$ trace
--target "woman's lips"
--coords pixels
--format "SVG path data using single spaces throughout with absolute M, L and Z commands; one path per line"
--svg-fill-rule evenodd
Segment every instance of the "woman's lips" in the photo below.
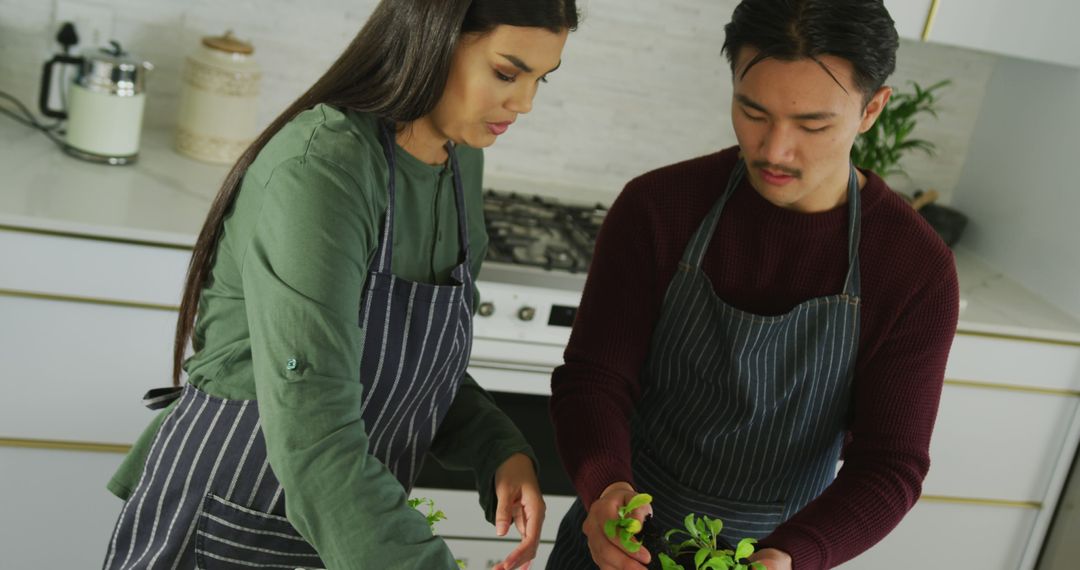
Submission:
M 488 128 L 491 133 L 497 136 L 503 134 L 508 129 L 512 122 L 493 123 L 486 123 Z

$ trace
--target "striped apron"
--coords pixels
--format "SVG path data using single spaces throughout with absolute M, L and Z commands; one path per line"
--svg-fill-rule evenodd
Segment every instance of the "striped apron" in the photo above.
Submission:
M 632 424 L 632 469 L 637 490 L 653 495 L 654 517 L 662 530 L 681 528 L 683 519 L 689 512 L 723 520 L 722 538 L 733 544 L 746 537 L 763 538 L 820 494 L 835 476 L 848 416 L 859 332 L 859 276 L 860 196 L 854 167 L 849 178 L 849 269 L 841 294 L 807 300 L 780 316 L 763 316 L 740 311 L 717 296 L 701 265 L 726 202 L 745 176 L 746 165 L 740 160 L 730 177 L 725 191 L 697 229 L 667 290 L 641 377 L 642 393 Z M 579 498 L 562 521 L 548 568 L 566 570 L 594 568 L 581 527 L 587 514 Z
M 256 401 L 215 398 L 188 384 L 181 388 L 151 391 L 147 398 L 158 408 L 179 397 L 153 440 L 140 480 L 123 507 L 104 562 L 105 569 L 164 568 L 174 569 L 323 568 L 317 553 L 286 519 L 283 491 L 268 462 Z M 423 458 L 458 389 L 471 351 L 473 290 L 467 220 L 459 168 L 452 144 L 447 146 L 453 171 L 462 261 L 452 270 L 453 285 L 434 285 L 405 281 L 392 274 L 393 225 L 396 193 L 394 143 L 387 127 L 380 132 L 389 168 L 389 199 L 377 255 L 371 265 L 357 323 L 365 330 L 359 380 L 364 386 L 360 412 L 368 433 L 370 454 L 386 465 L 407 491 L 411 490 Z

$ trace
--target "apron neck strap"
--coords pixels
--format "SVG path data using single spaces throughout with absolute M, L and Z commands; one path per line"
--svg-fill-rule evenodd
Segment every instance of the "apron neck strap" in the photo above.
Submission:
M 740 158 L 728 179 L 726 187 L 722 195 L 714 204 L 697 230 L 684 253 L 683 262 L 697 269 L 701 268 L 704 256 L 713 237 L 724 206 L 730 197 L 741 183 L 746 173 L 746 162 Z M 861 231 L 861 210 L 857 171 L 852 163 L 849 167 L 848 196 L 849 213 L 848 234 L 849 271 L 845 279 L 844 294 L 857 297 L 860 293 L 859 246 Z
M 388 169 L 388 177 L 387 190 L 388 194 L 387 207 L 383 221 L 383 230 L 380 237 L 379 249 L 376 257 L 377 271 L 381 273 L 392 273 L 394 215 L 396 199 L 396 143 L 392 131 L 392 125 L 389 121 L 379 120 L 379 133 Z M 454 145 L 448 141 L 445 146 L 453 174 L 455 200 L 458 216 L 458 230 L 461 255 L 465 263 L 470 263 L 471 256 L 467 218 L 464 201 L 462 180 Z

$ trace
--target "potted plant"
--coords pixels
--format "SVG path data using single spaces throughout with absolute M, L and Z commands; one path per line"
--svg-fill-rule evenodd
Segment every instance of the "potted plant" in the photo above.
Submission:
M 653 525 L 654 518 L 649 517 L 642 523 L 630 516 L 634 510 L 652 502 L 652 497 L 647 494 L 637 494 L 625 505 L 617 510 L 617 518 L 605 522 L 604 531 L 609 538 L 617 539 L 627 552 L 636 553 L 644 546 L 653 555 L 648 568 L 652 570 L 764 570 L 764 564 L 745 560 L 754 552 L 755 540 L 750 538 L 741 539 L 737 547 L 732 548 L 720 535 L 723 525 L 721 520 L 689 513 L 684 520 L 684 528 L 662 532 Z M 686 539 L 676 542 L 671 540 L 678 535 L 684 535 Z
M 925 88 L 912 81 L 913 92 L 895 91 L 875 123 L 869 130 L 856 138 L 851 154 L 852 162 L 860 168 L 871 170 L 883 177 L 894 175 L 908 175 L 897 165 L 904 155 L 916 150 L 935 156 L 936 148 L 932 142 L 910 137 L 917 123 L 917 118 L 921 113 L 937 117 L 940 90 L 952 83 L 948 80 L 943 80 Z M 958 241 L 967 223 L 967 218 L 961 213 L 948 207 L 932 204 L 937 197 L 937 192 L 931 189 L 926 192 L 918 191 L 911 197 L 901 194 L 919 212 L 950 247 Z
M 873 126 L 866 132 L 857 137 L 851 151 L 851 159 L 856 166 L 873 171 L 882 177 L 894 175 L 908 175 L 897 165 L 904 155 L 917 150 L 925 153 L 929 156 L 935 156 L 936 146 L 930 141 L 910 137 L 916 126 L 918 116 L 925 113 L 937 118 L 939 90 L 952 82 L 948 80 L 943 80 L 924 89 L 917 82 L 912 82 L 913 92 L 895 90 Z

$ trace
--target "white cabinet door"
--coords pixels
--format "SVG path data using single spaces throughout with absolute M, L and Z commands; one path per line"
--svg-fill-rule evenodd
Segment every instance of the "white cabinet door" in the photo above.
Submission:
M 907 570 L 913 568 L 1000 570 L 1017 570 L 1038 511 L 1024 508 L 955 504 L 920 501 L 891 534 L 864 554 L 839 567 L 845 570 Z
M 100 568 L 105 559 L 109 540 L 123 502 L 108 492 L 105 485 L 125 456 L 115 453 L 81 452 L 0 447 L 0 550 L 3 559 L 0 566 L 6 569 L 55 569 Z
M 925 24 L 932 4 L 932 0 L 885 0 L 885 5 L 893 19 L 900 37 L 915 40 L 921 40 Z
M 1004 55 L 1080 67 L 1080 35 L 1075 34 L 1075 27 L 1080 18 L 1080 2 L 1067 0 L 940 0 L 939 9 L 929 39 L 931 41 L 992 52 Z

